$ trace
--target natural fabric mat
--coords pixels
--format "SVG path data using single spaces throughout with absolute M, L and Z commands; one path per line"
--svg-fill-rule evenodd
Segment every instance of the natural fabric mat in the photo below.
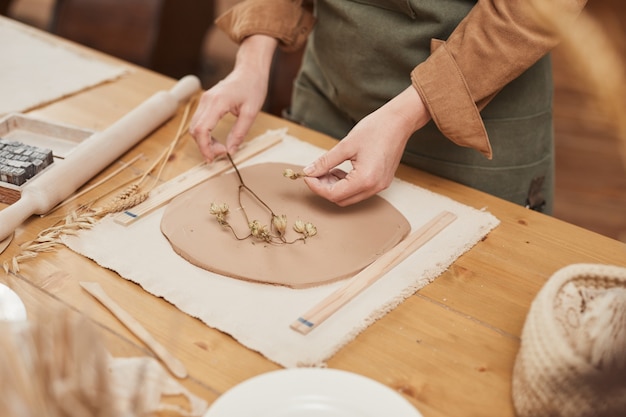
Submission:
M 486 211 L 475 209 L 406 182 L 396 179 L 391 186 L 380 194 L 405 215 L 414 230 L 423 225 L 443 210 L 454 212 L 459 217 L 444 230 L 306 336 L 291 329 L 290 324 L 314 305 L 342 285 L 344 281 L 306 289 L 298 289 L 247 282 L 218 275 L 197 267 L 177 255 L 160 231 L 160 223 L 164 208 L 158 210 L 128 226 L 117 225 L 110 217 L 105 218 L 92 229 L 64 239 L 64 243 L 73 250 L 141 285 L 145 290 L 170 302 L 189 315 L 198 318 L 208 325 L 229 334 L 242 344 L 284 367 L 309 366 L 321 366 L 337 351 L 370 325 L 441 274 L 462 254 L 467 251 L 499 224 L 499 220 Z M 306 165 L 325 151 L 282 132 L 284 138 L 282 142 L 241 165 L 268 162 L 281 162 Z
M 37 33 L 34 29 L 6 18 L 0 18 L 0 55 L 2 62 L 0 66 L 0 116 L 10 113 L 19 113 L 73 94 L 87 88 L 118 77 L 127 72 L 127 68 L 111 65 L 79 53 L 66 47 L 52 43 Z

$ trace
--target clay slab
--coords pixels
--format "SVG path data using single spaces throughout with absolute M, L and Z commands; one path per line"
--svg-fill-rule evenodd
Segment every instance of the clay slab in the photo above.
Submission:
M 195 265 L 215 273 L 238 279 L 302 288 L 318 285 L 352 276 L 402 240 L 410 232 L 410 225 L 405 217 L 383 198 L 376 196 L 358 204 L 342 208 L 313 194 L 302 180 L 292 180 L 282 177 L 285 168 L 301 171 L 302 167 L 283 163 L 264 163 L 241 168 L 240 172 L 245 183 L 278 215 L 286 214 L 288 222 L 286 238 L 289 242 L 300 236 L 291 229 L 297 219 L 313 223 L 319 233 L 303 242 L 298 240 L 295 244 L 275 245 L 253 239 L 237 240 L 229 229 L 221 226 L 210 212 L 211 203 L 228 204 L 230 211 L 227 219 L 241 238 L 249 234 L 246 218 L 238 200 L 239 180 L 234 171 L 208 180 L 174 199 L 165 210 L 161 223 L 161 230 L 177 253 Z M 271 225 L 270 213 L 248 193 L 243 193 L 241 200 L 250 220 L 258 220 L 262 225 Z

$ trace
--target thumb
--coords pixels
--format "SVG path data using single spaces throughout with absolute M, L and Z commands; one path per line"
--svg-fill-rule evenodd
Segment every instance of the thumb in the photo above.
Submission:
M 328 174 L 331 170 L 345 161 L 351 159 L 352 155 L 351 155 L 345 151 L 343 146 L 341 146 L 342 142 L 339 142 L 337 145 L 314 161 L 303 169 L 304 174 L 311 177 L 319 177 L 323 175 Z

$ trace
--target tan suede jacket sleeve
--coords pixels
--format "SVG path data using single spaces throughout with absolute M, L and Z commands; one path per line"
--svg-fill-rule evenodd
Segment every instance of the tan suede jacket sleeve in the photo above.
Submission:
M 239 3 L 218 18 L 215 22 L 219 28 L 228 34 L 232 40 L 239 44 L 248 36 L 255 34 L 261 34 L 270 36 L 279 40 L 281 48 L 287 51 L 294 51 L 302 47 L 313 27 L 316 18 L 302 7 L 302 0 L 247 0 Z
M 412 84 L 419 94 L 441 132 L 456 144 L 476 149 L 488 158 L 492 157 L 491 145 L 479 112 L 504 86 L 517 77 L 558 44 L 558 35 L 545 20 L 540 19 L 530 6 L 533 2 L 526 0 L 480 0 L 446 41 L 432 39 L 431 56 L 412 71 L 411 76 Z M 302 46 L 315 22 L 313 16 L 302 8 L 302 0 L 246 0 L 228 11 L 215 22 L 237 43 L 252 34 L 265 34 L 277 38 L 284 50 L 295 50 Z M 584 6 L 587 0 L 558 0 L 563 18 L 570 19 L 576 16 Z
M 424 101 L 433 119 L 441 131 L 457 145 L 472 147 L 491 159 L 492 150 L 479 112 L 503 87 L 521 74 L 558 44 L 559 37 L 550 22 L 542 19 L 532 7 L 533 1 L 501 0 L 480 0 L 444 43 L 433 39 L 430 57 L 411 72 L 412 83 Z M 577 16 L 587 0 L 558 0 L 561 18 L 570 20 Z

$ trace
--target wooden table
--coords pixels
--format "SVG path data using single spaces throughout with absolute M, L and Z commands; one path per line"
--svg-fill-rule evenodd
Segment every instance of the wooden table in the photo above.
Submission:
M 501 220 L 501 224 L 487 238 L 461 257 L 442 275 L 371 326 L 329 360 L 328 367 L 351 371 L 374 379 L 402 393 L 426 417 L 449 416 L 514 416 L 511 398 L 511 379 L 513 363 L 520 343 L 520 334 L 530 303 L 546 280 L 560 268 L 573 263 L 599 263 L 626 266 L 626 246 L 619 242 L 457 184 L 402 165 L 398 177 L 473 207 L 487 209 Z M 7 277 L 25 301 L 29 313 L 64 306 L 83 312 L 102 326 L 108 348 L 115 355 L 148 354 L 142 344 L 107 311 L 79 287 L 78 282 L 86 279 L 98 282 L 188 367 L 191 376 L 182 382 L 191 390 L 211 402 L 231 387 L 258 374 L 280 368 L 275 363 L 244 347 L 230 337 L 181 312 L 164 300 L 148 294 L 138 286 L 67 249 L 43 254 L 24 264 L 18 275 Z M 171 88 L 174 80 L 134 66 L 135 72 L 120 79 L 66 98 L 30 113 L 34 116 L 91 129 L 102 130 L 156 91 Z M 175 135 L 183 109 L 177 115 L 120 159 L 125 162 L 142 152 L 144 157 L 118 176 L 49 216 L 32 218 L 17 230 L 13 243 L 0 257 L 0 263 L 17 253 L 17 244 L 32 238 L 78 204 L 108 192 L 147 168 Z M 260 114 L 249 134 L 251 138 L 273 128 L 288 127 L 290 134 L 322 147 L 331 147 L 334 141 L 326 136 L 266 114 Z M 163 175 L 166 180 L 202 161 L 194 142 L 190 140 L 174 154 Z M 234 119 L 227 116 L 214 134 L 224 139 Z M 121 165 L 119 160 L 100 174 L 101 178 Z M 75 46 L 106 60 L 113 59 Z

